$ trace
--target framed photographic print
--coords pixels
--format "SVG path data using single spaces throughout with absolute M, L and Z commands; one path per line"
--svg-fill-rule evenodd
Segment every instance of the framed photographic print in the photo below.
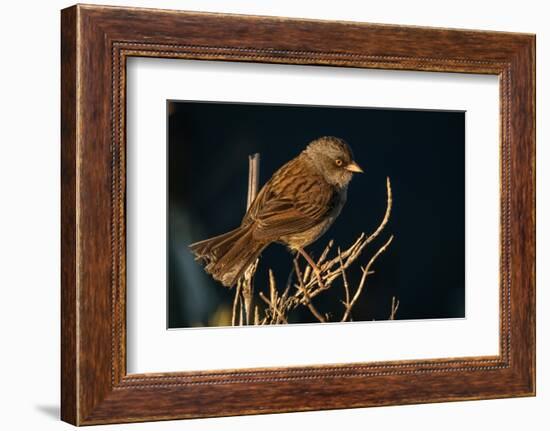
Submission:
M 62 10 L 62 420 L 80 425 L 526 396 L 535 395 L 535 36 L 526 34 L 428 28 L 81 5 Z

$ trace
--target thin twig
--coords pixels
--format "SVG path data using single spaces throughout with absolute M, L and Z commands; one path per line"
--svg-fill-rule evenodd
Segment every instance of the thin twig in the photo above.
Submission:
M 331 239 L 323 251 L 317 262 L 318 267 L 322 268 L 322 265 L 327 257 L 329 252 L 332 247 L 334 243 L 334 240 Z
M 389 220 L 391 213 L 392 206 L 393 202 L 393 199 L 390 179 L 388 176 L 386 179 L 387 197 L 387 202 L 386 211 L 384 217 L 382 221 L 375 232 L 369 236 L 367 240 L 367 244 L 373 241 L 380 233 L 384 228 Z
M 297 248 L 296 250 L 302 255 L 309 265 L 315 274 L 316 276 L 316 281 L 319 286 L 319 288 L 324 290 L 325 288 L 323 281 L 321 272 L 313 260 L 309 255 L 303 248 Z M 303 282 L 306 278 L 300 278 Z
M 370 268 L 376 260 L 380 254 L 384 252 L 393 240 L 393 234 L 384 245 L 372 256 L 367 265 L 363 270 L 363 274 L 361 280 L 357 289 L 351 301 L 346 308 L 344 315 L 341 321 L 343 322 L 347 320 L 350 315 L 352 309 L 362 292 L 365 284 L 366 279 L 369 273 Z
M 395 318 L 397 311 L 399 307 L 399 301 L 394 295 L 392 298 L 391 312 L 389 318 L 389 320 L 395 320 Z
M 269 300 L 261 291 L 259 294 L 260 298 L 269 306 L 270 313 L 272 317 L 271 322 L 276 324 L 282 321 L 282 322 L 287 323 L 285 315 L 284 304 L 284 298 L 280 298 L 277 292 L 275 280 L 272 270 L 270 268 L 269 272 L 270 292 L 270 296 Z
M 243 298 L 244 302 L 245 310 L 245 323 L 248 325 L 252 323 L 252 304 L 254 293 L 254 276 L 259 261 L 257 258 L 254 263 L 249 266 L 245 272 L 241 280 L 243 285 L 241 290 L 241 294 Z
M 288 323 L 283 311 L 274 303 L 268 298 L 266 297 L 264 293 L 260 291 L 259 294 L 260 298 L 268 305 L 269 315 L 270 313 L 272 318 L 270 322 L 274 324 L 281 320 L 284 323 Z
M 383 218 L 376 230 L 367 237 L 363 232 L 359 237 L 349 248 L 342 252 L 340 256 L 336 256 L 320 265 L 320 269 L 323 274 L 322 279 L 325 286 L 330 285 L 332 281 L 339 277 L 341 273 L 341 268 L 346 269 L 357 259 L 365 247 L 375 239 L 376 239 L 388 223 L 391 214 L 393 202 L 391 183 L 389 177 L 386 180 L 387 195 L 386 210 Z M 312 298 L 326 289 L 320 286 L 310 292 Z M 317 284 L 317 279 L 312 279 L 305 283 L 306 287 L 310 288 Z M 343 260 L 343 267 L 339 264 Z
M 244 322 L 244 309 L 243 298 L 241 294 L 239 297 L 239 326 L 242 326 Z
M 259 185 L 259 175 L 260 157 L 260 153 L 256 153 L 249 156 L 249 170 L 248 183 L 247 206 L 247 211 L 254 200 L 257 194 Z
M 311 302 L 306 287 L 304 286 L 302 276 L 296 259 L 294 259 L 295 270 L 298 278 L 299 284 L 299 288 L 303 295 L 303 299 L 305 302 L 305 304 L 316 318 L 321 322 L 326 322 L 326 319 L 324 317 L 316 308 Z
M 341 271 L 344 288 L 345 294 L 345 306 L 348 307 L 350 303 L 350 293 L 349 284 L 346 275 L 341 256 L 341 251 L 339 247 L 338 250 L 338 255 L 340 259 Z
M 386 210 L 381 221 L 375 230 L 368 236 L 363 232 L 348 248 L 341 250 L 338 246 L 336 256 L 328 258 L 335 242 L 331 239 L 315 262 L 304 250 L 298 250 L 307 262 L 302 272 L 296 256 L 293 260 L 293 268 L 289 275 L 282 296 L 277 290 L 273 271 L 269 269 L 269 298 L 262 291 L 258 293 L 259 297 L 266 305 L 261 320 L 259 307 L 253 304 L 254 294 L 253 278 L 257 267 L 257 262 L 249 267 L 237 285 L 233 307 L 233 325 L 237 319 L 236 312 L 240 313 L 240 324 L 273 324 L 288 323 L 287 318 L 289 312 L 300 306 L 305 305 L 319 322 L 326 322 L 333 319 L 330 315 L 322 315 L 312 302 L 313 298 L 332 287 L 335 280 L 341 277 L 344 291 L 344 298 L 341 302 L 346 307 L 341 321 L 351 320 L 352 310 L 365 289 L 366 281 L 369 275 L 373 274 L 371 267 L 377 259 L 388 247 L 393 239 L 392 235 L 387 241 L 370 259 L 362 271 L 360 282 L 354 292 L 348 280 L 346 270 L 355 263 L 365 248 L 380 235 L 389 221 L 392 209 L 393 201 L 390 179 L 386 179 L 387 196 Z M 252 204 L 258 189 L 259 155 L 249 156 L 249 177 L 247 203 L 247 208 Z M 390 319 L 394 319 L 400 302 L 393 297 Z M 291 286 L 296 288 L 295 292 L 291 293 Z M 296 274 L 296 280 L 294 283 L 292 274 Z
M 273 311 L 274 323 L 278 323 L 279 319 L 278 298 L 278 293 L 276 288 L 276 284 L 273 272 L 270 268 L 269 273 L 269 279 L 270 297 L 270 301 L 272 305 Z
M 240 293 L 241 287 L 241 283 L 239 282 L 238 281 L 235 294 L 233 302 L 232 315 L 232 326 L 236 326 L 237 313 L 237 309 L 239 304 Z
M 245 274 L 237 284 L 238 287 L 235 292 L 235 297 L 233 307 L 232 323 L 235 327 L 237 309 L 236 305 L 237 301 L 237 297 L 241 297 L 240 303 L 242 308 L 239 312 L 239 326 L 244 323 L 248 325 L 252 323 L 252 308 L 254 293 L 253 277 L 257 267 L 258 259 L 245 272 Z M 258 192 L 259 182 L 260 156 L 258 152 L 249 156 L 249 170 L 248 181 L 247 204 L 246 209 L 248 209 L 254 200 Z

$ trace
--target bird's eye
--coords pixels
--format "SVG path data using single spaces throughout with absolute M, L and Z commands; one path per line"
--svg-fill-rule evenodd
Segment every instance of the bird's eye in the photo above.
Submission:
M 336 162 L 335 160 L 336 165 L 340 167 L 341 166 L 343 165 L 343 161 L 340 159 L 336 159 Z

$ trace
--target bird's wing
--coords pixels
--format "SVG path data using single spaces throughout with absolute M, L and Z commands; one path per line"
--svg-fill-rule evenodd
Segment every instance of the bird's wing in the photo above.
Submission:
M 319 224 L 336 205 L 339 193 L 319 175 L 309 170 L 304 171 L 305 167 L 294 160 L 281 167 L 264 186 L 251 206 L 245 217 L 245 222 L 253 222 L 255 226 L 253 235 L 255 239 L 273 241 L 288 235 L 305 231 Z

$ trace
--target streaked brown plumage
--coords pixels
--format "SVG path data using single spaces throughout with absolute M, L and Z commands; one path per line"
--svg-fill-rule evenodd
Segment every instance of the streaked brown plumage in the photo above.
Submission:
M 229 287 L 233 286 L 244 272 L 270 243 L 277 242 L 283 243 L 293 250 L 299 250 L 315 241 L 327 230 L 338 216 L 346 201 L 348 185 L 354 172 L 362 172 L 361 168 L 354 162 L 351 149 L 342 139 L 326 136 L 313 141 L 296 157 L 277 170 L 261 189 L 243 218 L 240 227 L 224 234 L 192 244 L 190 248 L 197 258 L 205 262 L 205 270 L 224 285 Z

